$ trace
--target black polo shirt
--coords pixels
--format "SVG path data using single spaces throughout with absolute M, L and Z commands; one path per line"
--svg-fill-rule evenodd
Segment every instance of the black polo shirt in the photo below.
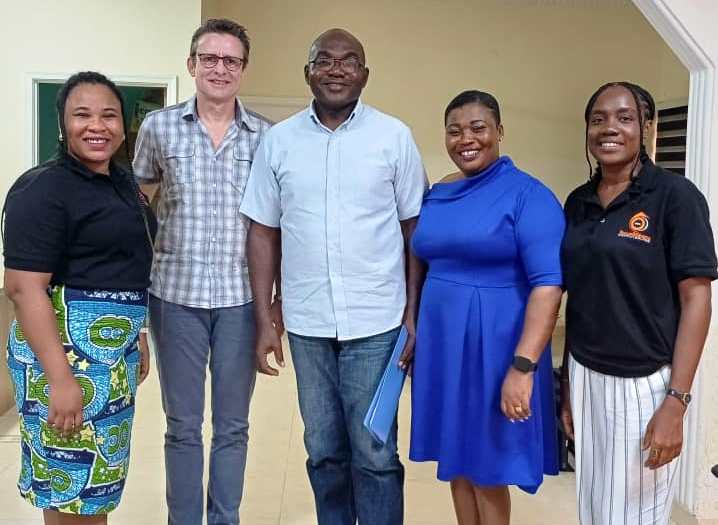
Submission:
M 4 246 L 5 268 L 52 274 L 51 284 L 61 284 L 80 289 L 139 290 L 148 288 L 153 249 L 148 240 L 142 209 L 146 212 L 152 236 L 156 230 L 156 221 L 127 173 L 112 164 L 109 176 L 93 172 L 69 155 L 63 154 L 58 158 L 32 169 L 19 177 L 9 191 L 5 203 Z
M 687 179 L 656 166 L 646 158 L 642 169 L 631 185 L 604 210 L 597 196 L 597 181 L 588 182 L 572 192 L 565 204 L 567 228 L 562 247 L 564 285 L 568 293 L 566 330 L 566 347 L 580 364 L 601 373 L 625 377 L 648 376 L 672 360 L 680 312 L 677 284 L 684 278 L 699 276 L 715 279 L 717 265 L 707 203 L 700 191 Z

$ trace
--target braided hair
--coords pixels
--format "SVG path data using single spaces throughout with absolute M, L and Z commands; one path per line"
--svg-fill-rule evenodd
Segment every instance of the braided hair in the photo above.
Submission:
M 635 103 L 639 121 L 640 141 L 639 153 L 636 158 L 631 173 L 633 172 L 640 162 L 644 162 L 648 157 L 644 143 L 644 125 L 646 120 L 652 120 L 655 116 L 655 103 L 649 92 L 637 85 L 624 81 L 607 83 L 598 88 L 590 98 L 586 106 L 584 114 L 585 124 L 585 157 L 589 167 L 589 180 L 600 180 L 601 176 L 601 170 L 600 165 L 594 169 L 591 162 L 589 153 L 588 138 L 590 115 L 597 99 L 606 89 L 613 87 L 622 87 L 630 92 L 633 98 Z
M 647 121 L 653 121 L 656 117 L 656 104 L 651 94 L 645 89 L 639 85 L 627 82 L 636 92 L 638 94 L 642 109 L 644 113 L 644 119 Z

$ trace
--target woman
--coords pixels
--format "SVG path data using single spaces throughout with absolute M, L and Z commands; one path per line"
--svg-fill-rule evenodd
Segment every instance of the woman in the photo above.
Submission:
M 566 349 L 562 380 L 562 421 L 568 434 L 575 437 L 579 517 L 582 524 L 668 524 L 675 485 L 683 434 L 683 417 L 690 401 L 690 389 L 706 337 L 710 318 L 711 280 L 716 278 L 716 259 L 706 200 L 690 181 L 653 164 L 642 146 L 651 101 L 632 84 L 620 82 L 603 85 L 591 97 L 585 109 L 586 149 L 599 164 L 589 181 L 572 192 L 565 205 L 567 228 L 561 254 L 568 297 Z
M 122 98 L 116 86 L 100 73 L 86 72 L 73 75 L 61 88 L 57 101 L 61 139 L 58 157 L 23 174 L 10 189 L 5 204 L 5 291 L 15 307 L 16 319 L 11 327 L 8 345 L 8 362 L 21 421 L 22 453 L 19 493 L 29 502 L 43 510 L 45 524 L 106 524 L 106 514 L 118 505 L 127 473 L 136 387 L 147 375 L 150 363 L 145 339 L 138 347 L 138 335 L 145 319 L 152 250 L 151 231 L 157 226 L 131 175 L 111 161 L 125 139 Z
M 516 485 L 533 494 L 539 487 L 544 473 L 557 474 L 555 411 L 553 407 L 551 356 L 547 350 L 562 293 L 559 252 L 565 224 L 559 202 L 541 182 L 516 168 L 508 157 L 499 157 L 499 146 L 504 134 L 497 100 L 488 93 L 467 90 L 450 102 L 445 113 L 447 152 L 460 171 L 435 185 L 426 196 L 413 241 L 414 254 L 428 265 L 418 316 L 412 396 L 411 460 L 438 462 L 438 479 L 450 482 L 458 524 L 508 525 L 511 507 L 507 485 Z

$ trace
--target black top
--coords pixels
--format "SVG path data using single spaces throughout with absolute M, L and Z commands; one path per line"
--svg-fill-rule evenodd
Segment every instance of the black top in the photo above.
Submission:
M 680 305 L 677 285 L 682 279 L 698 276 L 715 279 L 717 265 L 707 203 L 700 191 L 687 179 L 655 166 L 647 157 L 640 172 L 628 189 L 621 194 L 604 210 L 597 196 L 597 181 L 590 181 L 572 192 L 565 204 L 567 228 L 562 247 L 562 263 L 567 294 L 566 348 L 579 363 L 600 373 L 624 377 L 638 377 L 650 375 L 672 360 L 680 312 Z
M 35 272 L 52 273 L 51 284 L 61 284 L 80 289 L 141 290 L 148 287 L 152 256 L 152 251 L 142 213 L 143 208 L 153 237 L 156 231 L 156 220 L 129 174 L 112 164 L 109 176 L 95 173 L 67 154 L 63 154 L 59 157 L 30 170 L 19 177 L 9 191 L 5 203 L 4 252 L 5 268 Z

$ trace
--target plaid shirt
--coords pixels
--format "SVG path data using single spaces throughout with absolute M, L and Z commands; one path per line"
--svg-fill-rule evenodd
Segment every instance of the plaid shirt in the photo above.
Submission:
M 196 112 L 196 100 L 194 96 L 186 102 L 149 113 L 139 130 L 133 165 L 138 184 L 160 183 L 160 198 L 157 211 L 159 229 L 156 239 L 150 293 L 166 301 L 192 307 L 213 308 L 243 305 L 252 300 L 247 264 L 246 247 L 248 221 L 239 211 L 255 150 L 270 124 L 265 118 L 246 110 L 237 99 L 236 117 L 216 152 L 210 137 Z

